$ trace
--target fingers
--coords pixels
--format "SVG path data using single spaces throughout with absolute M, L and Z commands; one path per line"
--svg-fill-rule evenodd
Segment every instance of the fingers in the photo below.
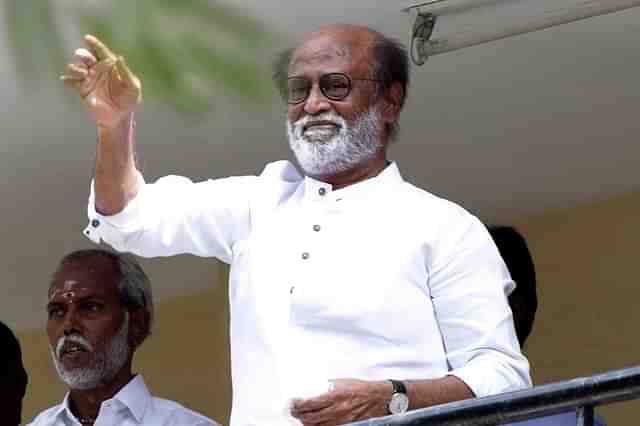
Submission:
M 70 76 L 66 75 L 62 75 L 61 77 L 60 75 L 60 79 L 66 86 L 79 90 L 82 84 L 83 80 L 79 80 L 75 79 Z
M 334 399 L 328 394 L 323 394 L 319 396 L 314 398 L 294 400 L 292 406 L 292 413 L 301 414 L 312 412 L 326 408 L 330 406 L 334 403 Z
M 115 60 L 116 56 L 110 49 L 99 40 L 95 37 L 91 35 L 85 35 L 84 40 L 89 50 L 98 61 L 107 60 Z
M 104 104 L 116 109 L 124 110 L 133 109 L 142 102 L 142 95 L 141 82 L 128 67 L 123 57 L 118 57 L 105 45 L 94 36 L 86 35 L 84 40 L 88 48 L 77 49 L 74 53 L 74 63 L 67 65 L 64 74 L 60 78 L 66 85 L 78 90 L 82 99 L 92 107 Z
M 74 64 L 68 64 L 65 73 L 60 78 L 67 86 L 75 88 L 79 88 L 87 76 L 89 71 L 83 66 Z
M 82 80 L 87 77 L 88 73 L 88 69 L 85 67 L 80 65 L 72 64 L 68 64 L 66 68 L 66 74 L 64 75 L 67 75 L 73 79 L 78 80 Z
M 78 64 L 82 64 L 88 68 L 93 67 L 97 62 L 97 60 L 93 54 L 86 49 L 82 48 L 78 48 L 74 53 L 74 57 Z
M 115 57 L 106 46 L 93 36 L 87 35 L 84 41 L 90 49 L 80 48 L 75 50 L 74 55 L 74 63 L 68 64 L 63 75 L 60 76 L 60 80 L 66 85 L 74 88 L 79 89 L 87 77 L 89 77 L 89 71 L 98 64 L 99 60 L 102 60 L 107 68 L 113 65 Z
M 338 414 L 331 407 L 326 409 L 310 412 L 300 413 L 296 413 L 292 412 L 292 415 L 304 424 L 305 426 L 310 425 L 320 425 L 337 424 L 337 418 Z

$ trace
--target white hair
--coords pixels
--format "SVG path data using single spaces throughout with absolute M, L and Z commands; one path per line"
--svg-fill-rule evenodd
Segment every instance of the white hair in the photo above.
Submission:
M 380 138 L 382 129 L 378 106 L 374 105 L 366 111 L 355 115 L 351 127 L 344 118 L 334 112 L 328 112 L 313 116 L 307 115 L 293 123 L 288 118 L 286 124 L 289 144 L 301 168 L 309 175 L 326 175 L 340 173 L 351 169 L 372 159 L 381 148 Z M 338 127 L 337 133 L 319 132 L 308 136 L 304 131 L 306 125 L 314 121 L 328 121 L 336 123 Z
M 107 344 L 104 352 L 96 352 L 94 347 L 87 339 L 80 335 L 74 334 L 63 336 L 57 341 L 55 348 L 51 345 L 51 354 L 55 368 L 61 380 L 72 389 L 82 390 L 93 389 L 102 384 L 110 383 L 125 364 L 129 356 L 130 348 L 128 341 L 129 327 L 129 314 L 125 311 L 123 320 L 120 329 Z M 93 365 L 88 367 L 67 370 L 61 362 L 62 350 L 65 344 L 72 342 L 76 344 L 93 355 Z

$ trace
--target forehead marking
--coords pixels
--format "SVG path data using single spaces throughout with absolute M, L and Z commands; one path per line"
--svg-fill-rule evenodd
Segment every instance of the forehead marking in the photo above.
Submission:
M 58 297 L 62 297 L 66 303 L 74 303 L 74 298 L 76 297 L 76 293 L 75 291 L 71 291 L 67 289 L 57 289 L 52 292 L 52 293 L 49 300 L 52 301 L 56 298 Z

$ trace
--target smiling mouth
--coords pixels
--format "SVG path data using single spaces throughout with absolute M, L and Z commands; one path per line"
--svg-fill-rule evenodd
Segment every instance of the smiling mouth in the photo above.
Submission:
M 329 121 L 317 121 L 306 124 L 303 129 L 304 132 L 309 131 L 320 130 L 318 131 L 327 130 L 334 131 L 339 129 L 340 125 L 336 123 Z
M 82 353 L 88 353 L 89 351 L 85 348 L 81 346 L 75 345 L 70 345 L 63 348 L 60 355 L 60 358 L 69 357 L 73 357 L 77 356 Z

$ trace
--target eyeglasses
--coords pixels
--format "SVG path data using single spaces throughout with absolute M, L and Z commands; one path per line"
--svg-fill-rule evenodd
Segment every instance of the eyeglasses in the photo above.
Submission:
M 361 78 L 354 78 L 342 73 L 329 73 L 321 76 L 318 81 L 319 88 L 324 96 L 331 100 L 340 101 L 346 98 L 351 91 L 353 80 L 370 81 L 377 82 L 381 80 Z M 305 77 L 291 77 L 287 78 L 286 97 L 288 104 L 297 104 L 306 100 L 310 93 L 313 84 L 311 80 Z

